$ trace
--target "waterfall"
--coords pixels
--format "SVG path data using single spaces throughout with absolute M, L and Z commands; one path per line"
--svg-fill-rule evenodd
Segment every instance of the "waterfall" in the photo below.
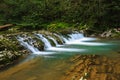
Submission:
M 47 36 L 48 38 L 52 40 L 55 44 L 57 47 L 58 43 L 53 37 L 49 36 Z
M 70 40 L 71 41 L 79 39 L 84 38 L 83 34 L 79 33 L 71 33 L 73 34 L 69 34 Z
M 62 40 L 66 43 L 70 42 L 69 41 L 68 39 L 63 36 L 61 36 Z
M 18 36 L 17 35 L 17 39 L 20 43 L 20 44 L 26 48 L 33 53 L 36 53 L 41 52 L 36 48 L 35 48 L 33 44 L 34 42 L 35 41 L 31 39 L 33 38 L 27 37 L 23 37 L 25 38 Z M 25 41 L 26 40 L 28 41 Z
M 69 44 L 73 43 L 71 44 L 76 43 L 81 43 L 81 41 L 85 41 L 90 40 L 92 39 L 86 38 L 84 37 L 83 34 L 76 32 L 75 32 L 71 34 L 66 35 L 69 37 L 65 38 L 67 37 L 60 35 L 54 33 L 55 36 L 59 38 L 59 40 L 62 40 L 60 41 L 67 43 L 65 44 Z M 35 39 L 34 41 L 31 37 L 27 37 L 25 34 L 24 37 L 20 37 L 20 36 L 17 37 L 19 42 L 21 42 L 19 43 L 28 49 L 32 52 L 35 53 L 35 52 L 39 52 L 39 51 L 35 46 L 34 48 Z M 39 39 L 43 42 L 45 46 L 44 47 L 45 50 L 47 50 L 47 49 L 52 47 L 52 46 L 48 39 L 46 38 L 41 34 L 35 34 L 37 37 Z M 59 45 L 57 41 L 52 37 L 50 36 L 46 36 L 53 41 L 56 45 L 57 47 Z
M 59 35 L 55 33 L 54 34 L 55 36 L 59 38 L 62 42 L 63 44 L 64 42 L 63 38 Z
M 52 47 L 49 41 L 41 34 L 37 34 L 35 35 L 39 38 L 38 39 L 42 40 L 43 43 L 44 41 L 45 49 Z
M 63 36 L 61 36 L 62 40 L 66 43 L 67 43 L 77 40 L 84 38 L 83 34 L 79 33 L 74 33 L 66 35 L 70 37 L 67 38 Z
M 72 32 L 74 33 L 63 35 L 59 35 L 54 33 L 53 36 L 53 37 L 49 35 L 46 36 L 46 37 L 42 34 L 35 33 L 31 35 L 33 36 L 31 37 L 27 36 L 26 34 L 20 35 L 19 35 L 16 37 L 18 41 L 19 41 L 21 45 L 25 47 L 27 49 L 34 54 L 43 55 L 49 55 L 54 53 L 55 55 L 55 53 L 64 52 L 77 52 L 86 51 L 86 49 L 79 48 L 81 49 L 72 48 L 71 45 L 78 45 L 93 46 L 103 46 L 108 45 L 108 44 L 96 42 L 89 42 L 97 39 L 95 38 L 84 37 L 83 34 L 76 32 Z M 51 40 L 55 43 L 57 47 L 52 47 L 51 43 L 50 42 Z M 38 44 L 36 43 L 39 42 L 38 39 L 40 40 L 44 43 L 42 44 L 41 46 Z M 43 49 L 43 44 L 44 44 L 44 51 L 39 51 L 38 47 Z M 60 47 L 58 42 L 60 41 L 60 43 L 63 42 L 63 45 L 60 45 Z M 70 44 L 70 49 L 69 47 Z M 35 38 L 39 38 L 37 39 Z M 65 46 L 64 44 L 65 42 Z

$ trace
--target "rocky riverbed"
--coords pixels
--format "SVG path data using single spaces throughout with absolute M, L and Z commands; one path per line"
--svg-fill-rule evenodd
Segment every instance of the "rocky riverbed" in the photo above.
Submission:
M 71 68 L 69 69 L 61 80 L 120 80 L 120 56 L 119 52 L 114 54 L 113 54 L 109 56 L 107 55 L 78 55 L 71 59 L 71 61 L 73 64 Z

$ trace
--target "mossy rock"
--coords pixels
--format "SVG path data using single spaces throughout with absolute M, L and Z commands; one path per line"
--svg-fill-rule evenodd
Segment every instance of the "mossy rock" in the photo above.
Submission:
M 56 44 L 52 41 L 54 40 L 49 39 L 46 35 L 46 37 L 52 46 L 56 46 Z

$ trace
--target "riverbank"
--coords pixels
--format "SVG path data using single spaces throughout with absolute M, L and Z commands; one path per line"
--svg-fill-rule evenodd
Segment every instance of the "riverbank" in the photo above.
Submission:
M 85 30 L 86 34 L 87 35 L 92 37 L 96 37 L 104 39 L 120 39 L 120 29 L 118 28 L 112 28 L 114 29 L 110 29 L 100 33 L 99 32 L 95 32 L 90 35 L 89 34 L 89 30 L 88 32 L 86 31 Z
M 0 70 L 2 70 L 8 68 L 12 65 L 18 63 L 19 61 L 20 60 L 24 57 L 28 55 L 29 52 L 23 47 L 22 47 L 16 39 L 16 37 L 17 33 L 11 33 L 1 32 L 0 35 Z
M 70 67 L 70 71 L 69 69 L 61 80 L 120 80 L 120 61 L 119 63 L 120 59 L 120 52 L 107 56 L 108 55 L 78 55 L 72 58 L 71 61 L 73 64 L 71 68 Z

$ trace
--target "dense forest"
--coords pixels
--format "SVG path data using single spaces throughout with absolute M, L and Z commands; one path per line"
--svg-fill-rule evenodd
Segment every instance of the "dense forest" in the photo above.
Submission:
M 120 13 L 119 15 L 120 9 L 120 0 L 0 0 L 0 25 L 8 24 L 9 23 L 21 26 L 21 28 L 34 29 L 46 29 L 44 30 L 50 29 L 54 30 L 59 29 L 63 29 L 71 27 L 82 29 L 94 30 L 99 31 L 104 31 L 111 28 L 119 28 L 120 26 Z

